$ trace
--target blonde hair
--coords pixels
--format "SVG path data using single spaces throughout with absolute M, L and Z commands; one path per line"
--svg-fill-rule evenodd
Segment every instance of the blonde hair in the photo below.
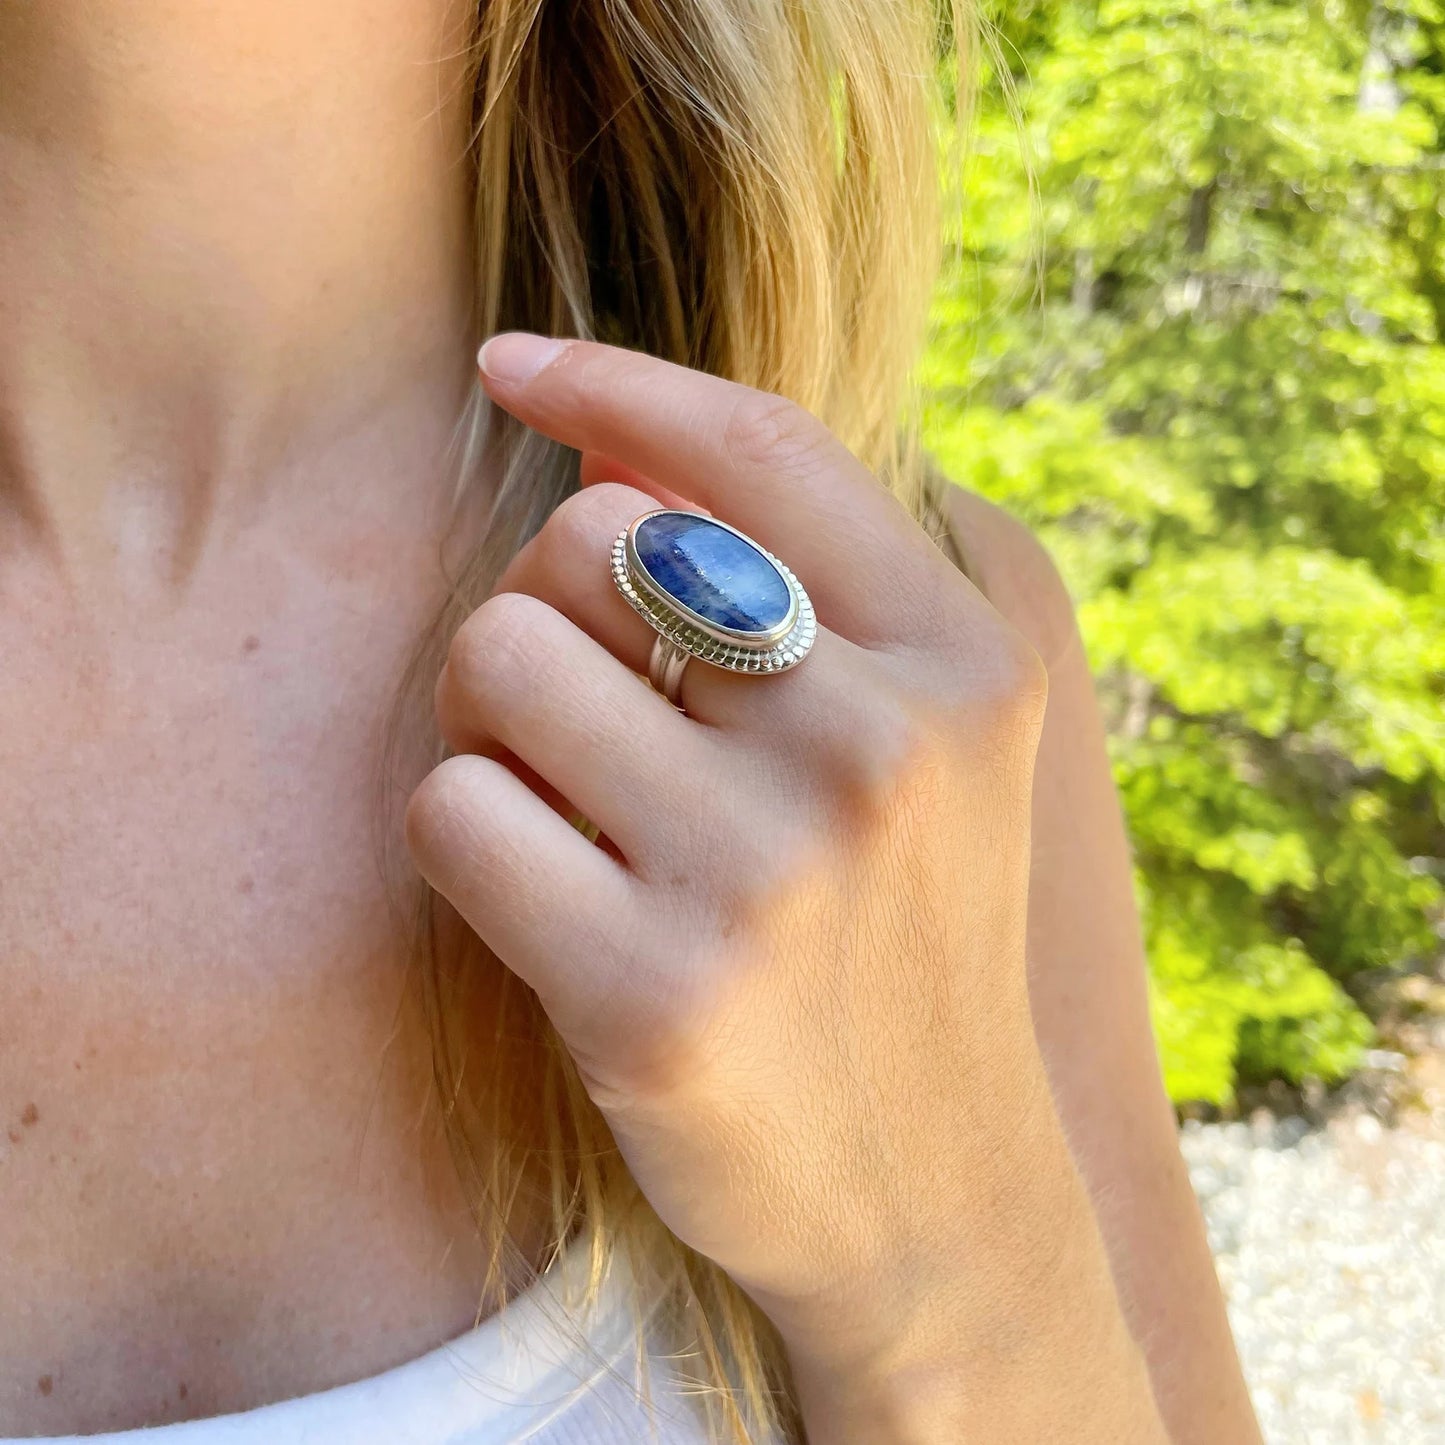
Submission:
M 486 0 L 479 13 L 473 51 L 478 337 L 513 328 L 593 338 L 635 348 L 791 398 L 817 415 L 938 535 L 937 500 L 920 447 L 910 389 L 940 258 L 940 143 L 948 137 L 939 62 L 952 53 L 962 83 L 969 64 L 960 0 L 942 15 L 926 0 L 629 0 Z M 504 1225 L 518 1197 L 543 1195 L 557 1248 L 583 1234 L 597 1281 L 618 1249 L 662 1268 L 679 1332 L 697 1340 L 688 1367 L 707 1402 L 715 1440 L 801 1439 L 782 1349 L 768 1321 L 721 1271 L 672 1236 L 646 1205 L 533 995 L 478 941 L 447 929 L 447 905 L 423 889 L 415 906 L 416 978 L 432 1044 L 437 1089 L 459 1177 L 487 1246 L 496 1301 L 524 1264 Z M 509 560 L 577 486 L 577 456 L 489 407 L 478 391 L 463 422 L 458 506 L 485 470 L 493 499 L 483 540 L 455 573 L 450 598 L 409 668 L 388 740 L 388 777 L 430 722 L 431 685 L 456 627 L 491 591 Z M 486 988 L 504 1047 L 477 1049 L 478 991 Z

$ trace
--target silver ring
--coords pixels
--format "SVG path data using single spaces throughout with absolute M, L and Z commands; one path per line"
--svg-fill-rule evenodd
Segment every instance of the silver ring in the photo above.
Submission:
M 726 671 L 768 675 L 788 670 L 802 662 L 816 639 L 817 624 L 812 603 L 791 570 L 769 551 L 735 527 L 706 515 L 663 507 L 641 515 L 617 536 L 610 555 L 613 580 L 623 596 L 657 633 L 649 663 L 649 683 L 679 710 L 683 671 L 694 656 Z

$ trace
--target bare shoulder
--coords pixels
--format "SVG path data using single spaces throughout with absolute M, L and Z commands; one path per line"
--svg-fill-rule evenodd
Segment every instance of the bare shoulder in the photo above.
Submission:
M 1179 1445 L 1258 1440 L 1200 1216 L 1177 1143 L 1174 1116 L 1163 1087 L 1150 1020 L 1143 944 L 1133 892 L 1130 850 L 1111 773 L 1103 723 L 1068 591 L 1045 547 L 1028 528 L 1001 508 L 953 484 L 935 494 L 936 521 L 948 529 L 940 541 L 999 612 L 1030 641 L 1049 669 L 1049 696 L 1036 760 L 1028 921 L 1029 984 L 1036 1029 L 1066 1133 L 1092 1197 L 1131 1325 L 1146 1348 L 1156 1392 Z
M 1079 644 L 1079 635 L 1071 596 L 1049 551 L 1027 525 L 1001 507 L 956 484 L 946 484 L 942 509 L 956 551 L 968 576 L 1002 615 L 1028 639 L 1050 671 Z

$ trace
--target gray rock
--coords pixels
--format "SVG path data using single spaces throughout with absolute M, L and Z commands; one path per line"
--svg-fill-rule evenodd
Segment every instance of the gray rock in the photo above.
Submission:
M 1370 1115 L 1338 1119 L 1318 1129 L 1295 1117 L 1270 1121 L 1256 1113 L 1248 1124 L 1184 1125 L 1180 1142 L 1199 1196 L 1240 1352 L 1266 1439 L 1275 1445 L 1445 1445 L 1445 1141 L 1384 1127 Z

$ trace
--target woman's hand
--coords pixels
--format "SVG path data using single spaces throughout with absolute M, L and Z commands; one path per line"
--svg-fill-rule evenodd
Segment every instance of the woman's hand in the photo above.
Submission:
M 1031 1022 L 1024 963 L 1032 773 L 1047 684 L 1037 655 L 946 560 L 901 504 L 811 415 L 779 398 L 623 349 L 512 334 L 486 347 L 484 383 L 493 400 L 538 430 L 583 452 L 586 487 L 558 509 L 456 636 L 437 689 L 440 724 L 456 754 L 424 780 L 408 808 L 408 836 L 423 873 L 541 998 L 646 1196 L 675 1234 L 722 1265 L 777 1323 L 790 1349 L 814 1439 L 962 1438 L 963 1429 L 992 1429 L 989 1439 L 1161 1439 L 1145 1375 L 1119 1311 L 1089 1205 L 1058 1125 Z M 821 626 L 811 655 L 781 675 L 745 676 L 690 662 L 678 712 L 644 680 L 655 634 L 616 591 L 608 568 L 611 542 L 636 516 L 659 505 L 695 506 L 737 526 L 788 563 L 810 594 Z M 568 824 L 577 809 L 602 830 L 602 848 Z

